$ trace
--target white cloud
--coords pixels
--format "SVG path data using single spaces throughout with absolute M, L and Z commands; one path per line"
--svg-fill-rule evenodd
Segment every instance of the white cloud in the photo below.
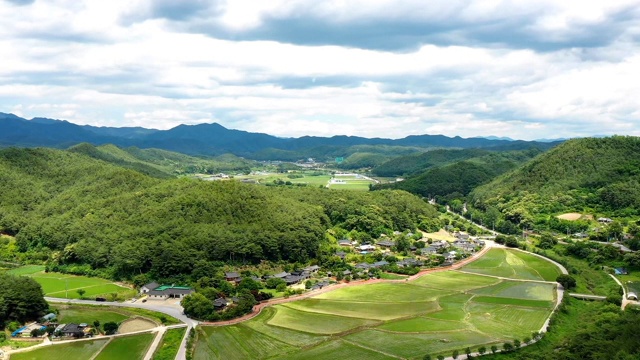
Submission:
M 26 116 L 58 117 L 83 124 L 169 128 L 181 123 L 218 122 L 228 127 L 287 136 L 340 134 L 399 138 L 410 134 L 433 133 L 467 136 L 497 135 L 529 139 L 615 133 L 640 134 L 640 106 L 635 101 L 640 95 L 640 47 L 637 41 L 640 32 L 638 11 L 619 12 L 632 8 L 638 1 L 580 2 L 485 1 L 481 2 L 435 1 L 426 6 L 423 1 L 391 2 L 387 1 L 321 2 L 295 1 L 247 3 L 235 1 L 212 6 L 196 6 L 170 16 L 175 7 L 156 9 L 147 1 L 93 1 L 73 2 L 58 0 L 17 7 L 7 2 L 0 2 L 0 16 L 7 20 L 0 24 L 0 111 Z M 403 21 L 429 21 L 439 26 L 448 20 L 461 28 L 447 31 L 445 38 L 464 40 L 417 42 L 412 50 L 396 52 L 337 44 L 327 35 L 327 45 L 314 46 L 299 42 L 280 42 L 279 38 L 239 41 L 226 36 L 195 32 L 189 25 L 211 20 L 233 33 L 261 29 L 275 20 L 306 19 L 334 24 L 374 25 L 380 20 L 395 36 L 402 35 Z M 492 22 L 520 20 L 520 25 L 513 24 L 513 40 L 505 40 L 504 28 L 491 29 Z M 614 36 L 597 46 L 586 45 L 599 29 L 612 29 Z M 468 39 L 464 28 L 473 26 L 485 28 L 483 37 Z M 517 36 L 530 36 L 536 43 L 527 48 Z M 407 29 L 407 37 L 414 36 L 415 29 Z

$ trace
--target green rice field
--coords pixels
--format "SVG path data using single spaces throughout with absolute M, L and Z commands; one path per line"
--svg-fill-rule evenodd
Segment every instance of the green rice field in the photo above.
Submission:
M 108 339 L 97 339 L 99 340 L 83 341 L 79 341 L 46 347 L 42 347 L 26 352 L 11 354 L 11 360 L 59 360 L 82 359 L 90 359 L 94 354 L 98 353 L 103 346 L 107 343 Z
M 112 360 L 129 359 L 134 360 L 139 359 L 143 359 L 156 334 L 146 333 L 145 334 L 141 334 L 123 337 L 113 338 L 102 350 L 94 360 Z
M 87 298 L 104 297 L 108 298 L 113 294 L 117 294 L 118 297 L 125 298 L 133 297 L 137 293 L 135 290 L 117 285 L 108 280 L 99 278 L 71 275 L 59 273 L 44 272 L 44 266 L 36 265 L 27 265 L 7 271 L 10 273 L 17 275 L 29 276 L 35 280 L 42 286 L 45 296 L 61 298 L 77 299 L 81 297 L 76 291 L 82 288 L 85 292 L 83 297 Z
M 155 334 L 147 333 L 135 335 L 108 339 L 108 338 L 84 341 L 77 341 L 60 344 L 54 344 L 51 346 L 41 347 L 27 352 L 12 354 L 10 360 L 59 360 L 82 359 L 109 360 L 118 360 L 122 359 L 133 360 L 139 360 L 143 359 L 154 338 Z
M 477 274 L 458 271 L 445 271 L 428 274 L 414 281 L 367 284 L 342 288 L 310 298 L 265 308 L 260 315 L 246 322 L 229 326 L 206 326 L 198 328 L 194 359 L 365 359 L 422 359 L 427 353 L 434 358 L 438 355 L 450 356 L 452 351 L 457 349 L 463 354 L 466 347 L 500 345 L 506 341 L 521 340 L 535 331 L 539 331 L 554 308 L 556 292 L 554 284 L 529 280 L 545 280 L 555 274 L 555 265 L 536 257 L 499 249 L 470 264 Z M 505 273 L 520 281 L 501 279 Z
M 559 268 L 552 263 L 533 255 L 512 249 L 492 248 L 489 252 L 480 259 L 465 266 L 460 270 L 474 273 L 516 279 L 546 281 L 554 281 L 561 272 Z

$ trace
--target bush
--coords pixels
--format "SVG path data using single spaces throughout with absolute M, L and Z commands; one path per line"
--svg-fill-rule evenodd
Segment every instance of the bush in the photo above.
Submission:
M 576 281 L 572 276 L 565 274 L 561 274 L 556 278 L 556 282 L 560 283 L 566 290 L 577 287 L 576 286 Z

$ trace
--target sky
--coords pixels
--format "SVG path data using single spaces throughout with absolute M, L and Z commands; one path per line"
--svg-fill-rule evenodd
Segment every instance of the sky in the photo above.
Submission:
M 418 134 L 440 134 L 465 137 L 501 136 L 528 140 L 602 135 L 640 135 L 640 0 L 481 0 L 231 0 L 87 0 L 0 0 L 0 111 L 28 118 L 46 117 L 99 126 L 140 126 L 165 130 L 181 124 L 218 123 L 228 128 L 288 137 L 345 135 L 397 138 Z

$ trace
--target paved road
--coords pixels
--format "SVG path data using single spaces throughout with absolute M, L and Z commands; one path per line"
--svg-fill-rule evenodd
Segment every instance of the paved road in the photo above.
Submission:
M 182 313 L 182 308 L 169 305 L 158 304 L 154 301 L 145 303 L 138 302 L 134 303 L 130 302 L 98 302 L 89 300 L 67 299 L 44 297 L 48 302 L 57 303 L 85 304 L 94 305 L 107 306 L 124 307 L 145 309 L 155 311 L 169 315 L 181 321 L 187 325 L 187 329 L 175 360 L 186 360 L 186 344 L 188 335 L 190 330 L 200 323 L 196 320 L 190 319 Z

